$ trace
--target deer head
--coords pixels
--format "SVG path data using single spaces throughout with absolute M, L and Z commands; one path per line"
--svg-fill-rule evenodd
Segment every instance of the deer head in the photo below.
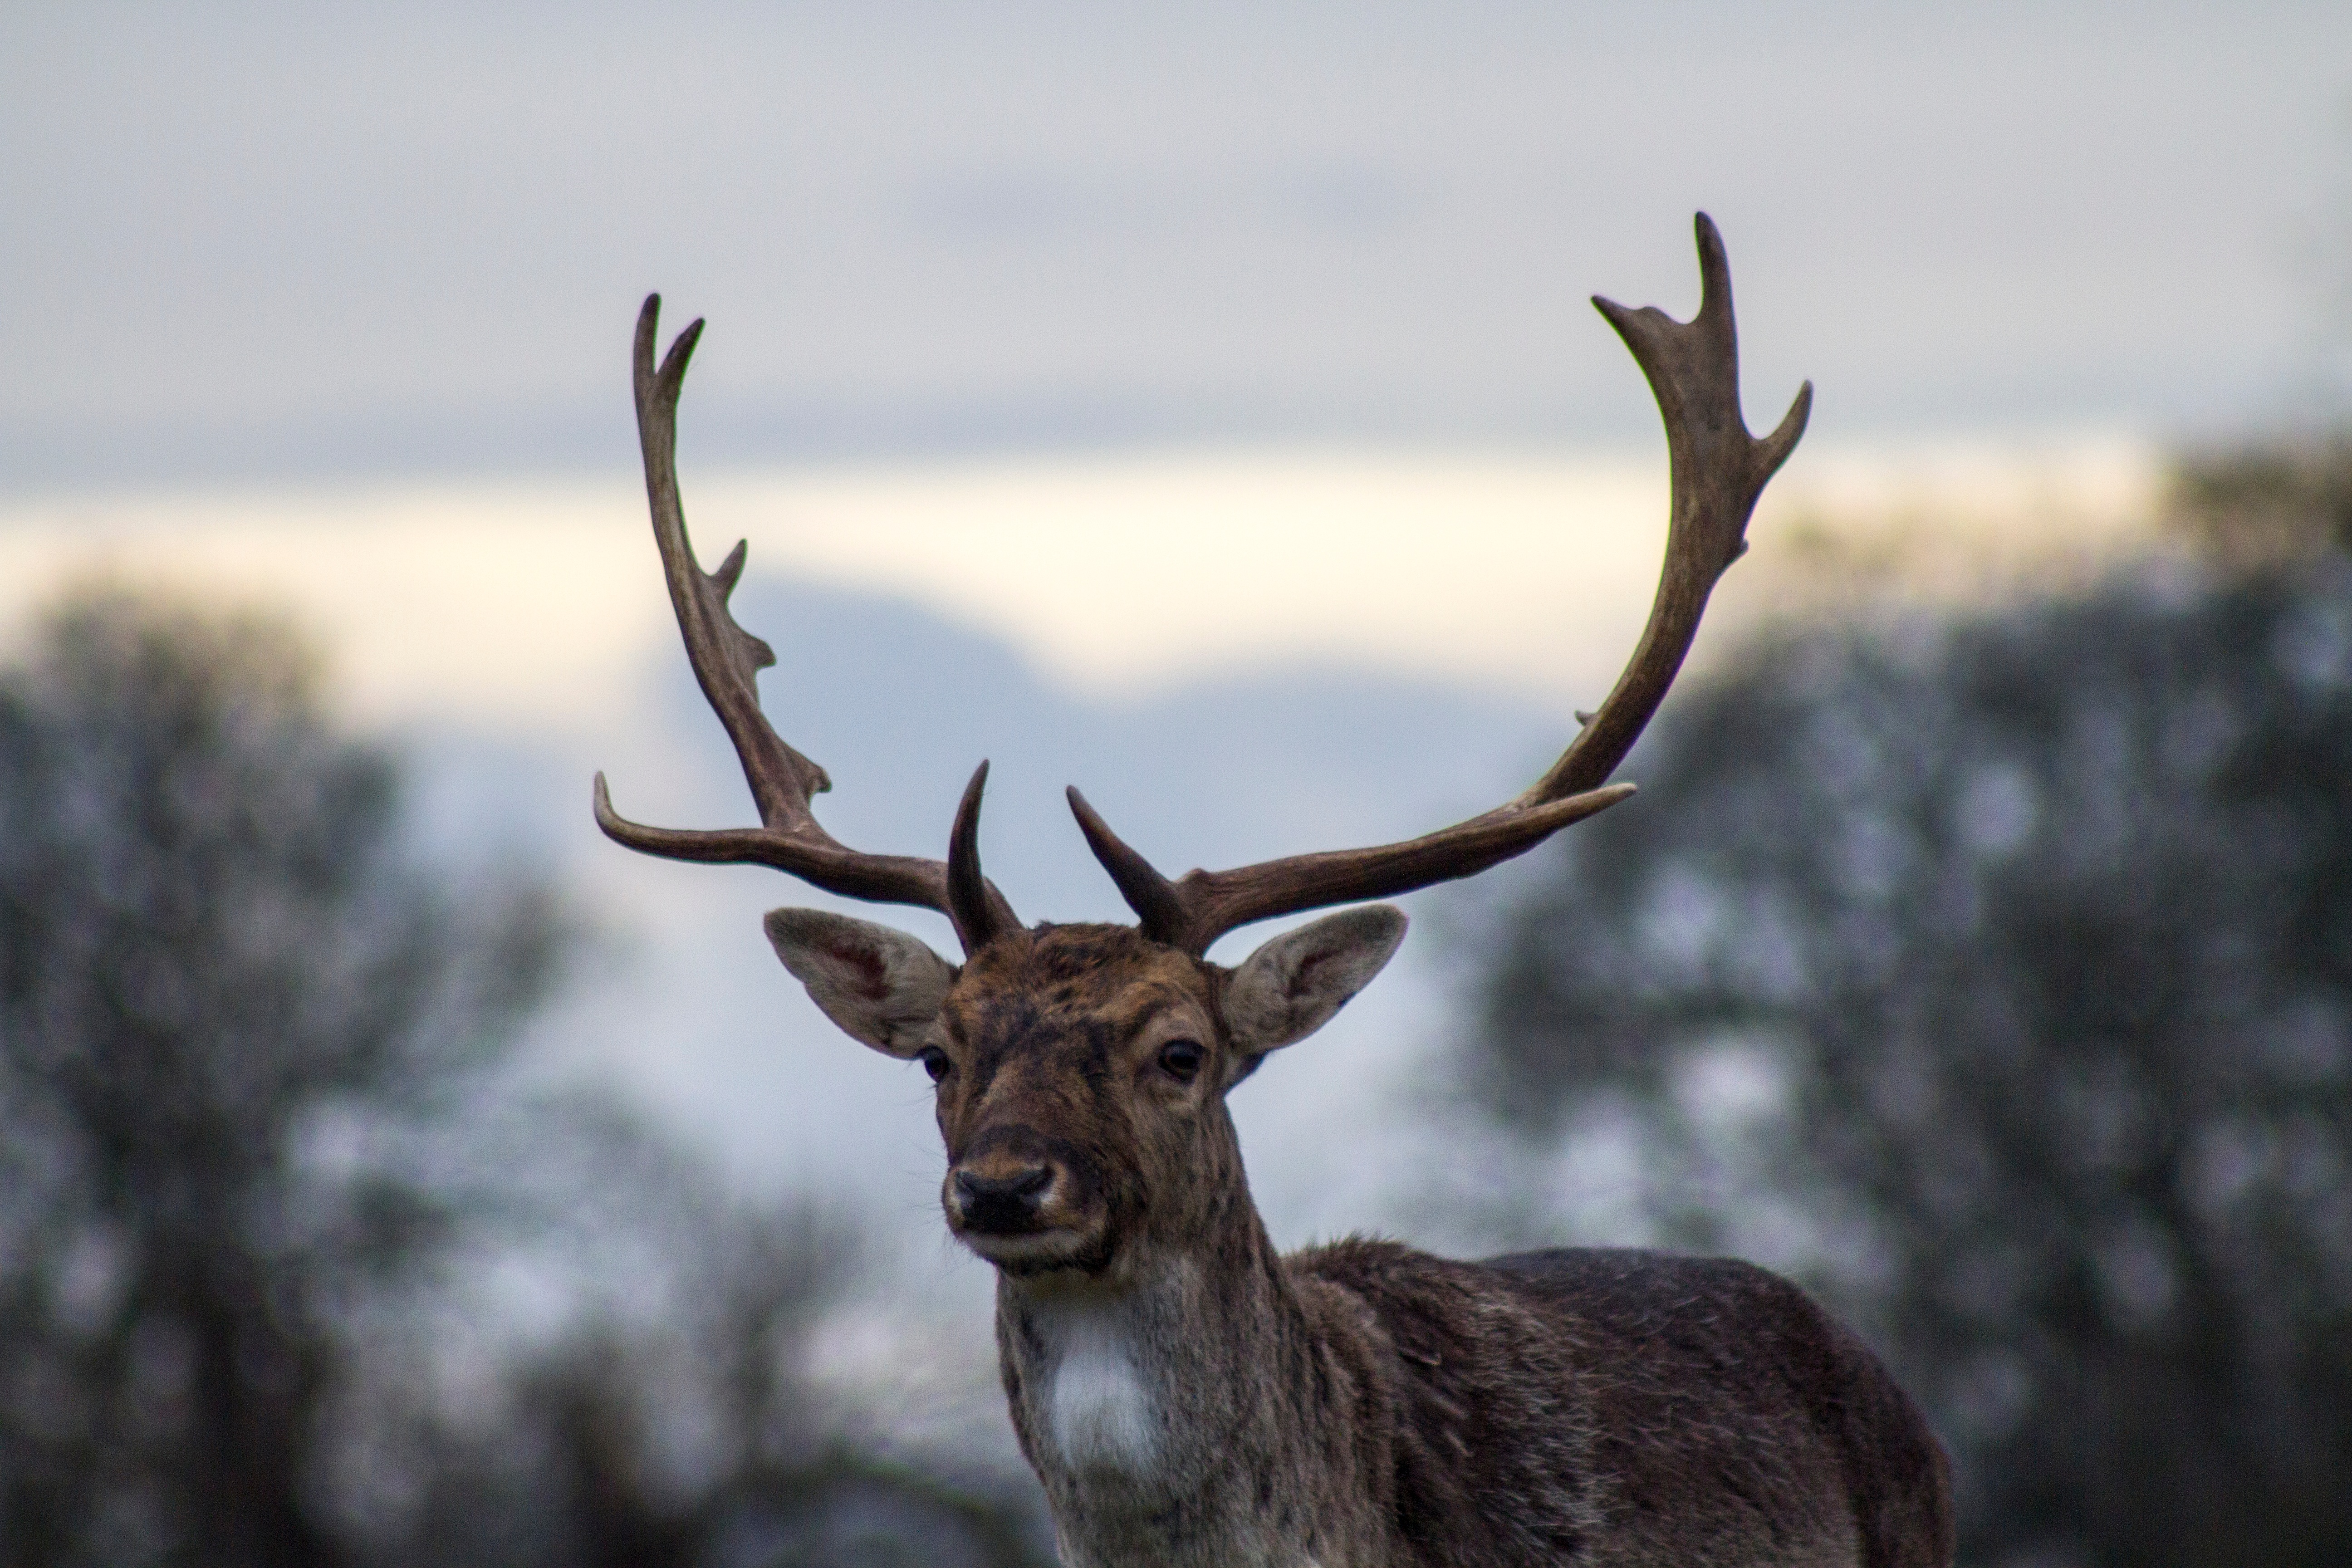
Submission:
M 1139 918 L 1137 925 L 1023 925 L 982 869 L 977 839 L 987 763 L 971 776 L 942 860 L 856 852 L 826 834 L 809 807 L 828 777 L 780 737 L 761 710 L 755 681 L 773 652 L 735 623 L 726 605 L 747 556 L 740 542 L 714 574 L 699 570 L 688 538 L 675 470 L 676 412 L 682 379 L 702 324 L 695 321 L 655 365 L 659 297 L 646 300 L 634 343 L 636 406 L 653 527 L 688 655 L 703 690 L 732 739 L 762 822 L 760 827 L 689 832 L 641 826 L 616 815 L 600 773 L 593 800 L 598 826 L 624 846 L 676 859 L 768 864 L 843 897 L 931 908 L 950 917 L 964 952 L 960 967 L 902 931 L 829 912 L 788 907 L 766 917 L 778 956 L 830 1019 L 865 1046 L 923 1064 L 938 1086 L 937 1113 L 949 1160 L 942 1203 L 954 1233 L 1008 1274 L 1111 1271 L 1140 1247 L 1181 1246 L 1248 1201 L 1225 1095 L 1270 1053 L 1313 1034 L 1373 978 L 1402 941 L 1404 915 L 1383 904 L 1350 909 L 1273 939 L 1230 970 L 1203 956 L 1224 932 L 1275 916 L 1382 898 L 1483 871 L 1632 795 L 1633 785 L 1606 782 L 1653 715 L 1683 662 L 1715 582 L 1741 552 L 1754 502 L 1803 432 L 1810 384 L 1769 437 L 1751 438 L 1738 409 L 1736 342 L 1727 259 L 1714 225 L 1697 217 L 1703 301 L 1690 323 L 1595 299 L 1648 376 L 1669 436 L 1673 505 L 1664 564 L 1648 623 L 1623 673 L 1559 758 L 1525 794 L 1469 820 L 1401 844 L 1310 854 L 1168 879 L 1113 832 L 1074 787 L 1068 797 L 1081 832 Z

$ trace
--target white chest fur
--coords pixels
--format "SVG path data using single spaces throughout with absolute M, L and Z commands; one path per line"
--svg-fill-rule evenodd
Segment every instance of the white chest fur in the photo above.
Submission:
M 1202 1268 L 1181 1257 L 1132 1268 L 1116 1290 L 1084 1280 L 1001 1283 L 999 1342 L 1015 1393 L 1015 1416 L 1052 1503 L 1061 1558 L 1074 1568 L 1311 1568 L 1310 1542 L 1339 1540 L 1292 1506 L 1269 1513 L 1264 1489 L 1265 1466 L 1284 1462 L 1285 1436 L 1267 1427 L 1273 1407 L 1261 1399 L 1255 1362 L 1234 1348 L 1252 1342 L 1248 1321 L 1213 1295 Z M 1371 1562 L 1376 1554 L 1359 1551 L 1336 1561 Z
M 1108 1471 L 1139 1478 L 1153 1474 L 1162 1459 L 1163 1411 L 1148 1307 L 1133 1296 L 1087 1297 L 1041 1303 L 1032 1309 L 1031 1322 L 1040 1357 L 1034 1372 L 1042 1434 L 1062 1466 L 1075 1472 Z

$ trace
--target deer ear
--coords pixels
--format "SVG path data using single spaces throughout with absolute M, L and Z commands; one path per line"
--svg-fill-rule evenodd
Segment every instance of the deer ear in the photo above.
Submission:
M 813 1001 L 839 1027 L 864 1045 L 904 1059 L 918 1054 L 955 977 L 955 970 L 918 938 L 881 925 L 814 909 L 784 907 L 766 915 L 763 927 L 783 964 L 803 984 Z
M 1225 1017 L 1235 1046 L 1254 1069 L 1256 1056 L 1300 1040 L 1323 1026 L 1382 969 L 1402 940 L 1408 922 L 1403 913 L 1391 905 L 1370 905 L 1329 916 L 1269 941 L 1252 953 L 1234 973 L 1225 994 Z

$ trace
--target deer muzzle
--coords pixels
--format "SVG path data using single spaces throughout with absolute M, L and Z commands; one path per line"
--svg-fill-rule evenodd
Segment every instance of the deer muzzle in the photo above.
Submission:
M 951 1232 L 984 1259 L 1015 1272 L 1080 1266 L 1101 1249 L 1108 1218 L 1095 1194 L 1099 1184 L 1087 1179 L 1084 1159 L 1025 1131 L 1001 1129 L 952 1163 L 942 1187 L 942 1202 Z
M 1020 1168 L 1004 1174 L 986 1174 L 970 1170 L 954 1171 L 950 1184 L 952 1203 L 965 1230 L 988 1235 L 1025 1233 L 1036 1228 L 1038 1213 L 1055 1182 L 1055 1171 L 1052 1165 L 1041 1164 Z

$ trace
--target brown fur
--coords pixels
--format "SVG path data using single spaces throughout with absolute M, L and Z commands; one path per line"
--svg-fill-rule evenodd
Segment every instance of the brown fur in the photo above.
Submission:
M 1257 1059 L 1221 1017 L 1229 973 L 1116 926 L 1045 926 L 993 942 L 958 975 L 931 1037 L 950 1058 L 937 1107 L 951 1173 L 1055 1172 L 1034 1236 L 970 1233 L 949 1195 L 950 1225 L 1000 1268 L 998 1332 L 1003 1381 L 1022 1447 L 1045 1483 L 1066 1563 L 1196 1568 L 1317 1563 L 1330 1568 L 1517 1568 L 1536 1564 L 1936 1568 L 1951 1561 L 1949 1488 L 1941 1448 L 1874 1356 L 1791 1284 L 1748 1265 L 1633 1251 L 1556 1251 L 1461 1264 L 1361 1238 L 1277 1256 L 1251 1202 L 1224 1093 Z M 1209 1055 L 1189 1085 L 1163 1068 L 1167 1041 L 1196 1038 Z

